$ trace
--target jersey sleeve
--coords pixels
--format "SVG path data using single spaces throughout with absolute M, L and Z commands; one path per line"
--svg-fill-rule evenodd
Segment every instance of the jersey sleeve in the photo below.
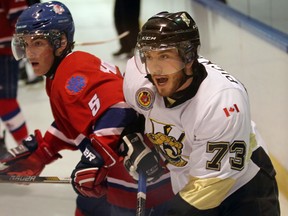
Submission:
M 125 133 L 125 130 L 129 131 L 132 130 L 130 127 L 137 128 L 136 122 L 137 124 L 137 115 L 135 111 L 127 104 L 125 102 L 121 102 L 114 105 L 109 108 L 96 122 L 93 128 L 94 128 L 93 132 L 96 136 L 98 142 L 102 143 L 109 146 L 116 151 L 118 150 L 122 135 Z
M 11 44 L 12 37 L 14 32 L 15 32 L 15 24 L 19 16 L 27 6 L 26 0 L 21 1 L 17 0 L 1 0 L 0 3 L 0 24 L 1 28 L 0 35 L 0 54 L 3 55 L 12 55 Z
M 250 143 L 250 128 L 251 123 L 250 119 L 249 102 L 244 92 L 237 89 L 228 89 L 213 95 L 209 101 L 196 108 L 202 110 L 195 110 L 199 115 L 196 120 L 197 124 L 194 128 L 189 128 L 189 116 L 185 116 L 187 129 L 194 130 L 193 137 L 194 142 L 189 159 L 188 165 L 190 168 L 188 181 L 185 186 L 180 192 L 181 197 L 187 202 L 198 209 L 205 210 L 216 207 L 234 190 L 241 184 L 242 178 L 244 178 L 249 168 L 249 159 L 252 153 L 253 146 Z
M 127 63 L 126 68 L 124 75 L 123 90 L 126 102 L 132 107 L 135 108 L 134 99 L 133 101 L 134 97 L 133 95 L 135 94 L 132 87 L 131 88 L 133 81 L 134 78 L 133 73 L 135 73 L 135 70 L 137 70 L 136 66 L 133 61 L 133 57 L 132 59 L 129 59 Z
M 144 88 L 149 86 L 150 89 L 151 84 L 149 80 L 147 79 L 143 79 L 144 76 L 145 78 L 145 74 L 141 73 L 138 69 L 135 63 L 134 58 L 134 57 L 130 59 L 129 59 L 127 63 L 126 68 L 124 75 L 124 77 L 123 90 L 126 102 L 135 110 L 139 113 L 143 114 L 142 112 L 143 110 L 138 108 L 137 103 L 135 97 L 136 93 L 140 85 L 143 89 Z
M 51 86 L 50 96 L 52 111 L 58 127 L 69 139 L 78 139 L 77 144 L 79 144 L 84 136 L 88 137 L 92 130 L 95 124 L 108 109 L 116 104 L 123 102 L 124 98 L 122 88 L 123 78 L 119 75 L 120 73 L 117 67 L 104 62 L 99 59 L 98 58 L 87 53 L 77 52 L 66 57 L 58 68 L 55 77 Z
M 20 15 L 28 6 L 26 1 L 12 0 L 8 0 L 10 1 L 5 1 L 7 5 L 7 18 L 10 22 L 11 23 L 11 27 L 15 27 L 14 26 L 17 20 Z
M 73 140 L 68 139 L 57 127 L 55 122 L 53 122 L 46 132 L 44 136 L 45 138 L 45 140 L 55 152 L 58 152 L 62 150 L 76 150 L 78 149 L 75 145 Z

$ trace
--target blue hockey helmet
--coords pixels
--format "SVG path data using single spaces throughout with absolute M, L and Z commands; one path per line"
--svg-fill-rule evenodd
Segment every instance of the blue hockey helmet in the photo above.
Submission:
M 55 50 L 60 47 L 61 36 L 64 32 L 66 36 L 68 44 L 73 44 L 75 27 L 74 26 L 74 22 L 71 14 L 69 10 L 63 3 L 56 1 L 47 2 L 34 4 L 21 13 L 17 21 L 16 26 L 15 34 L 13 38 L 12 45 L 14 57 L 18 60 L 26 56 L 21 50 L 23 50 L 23 44 L 21 44 L 21 37 L 28 35 L 42 35 L 49 40 Z

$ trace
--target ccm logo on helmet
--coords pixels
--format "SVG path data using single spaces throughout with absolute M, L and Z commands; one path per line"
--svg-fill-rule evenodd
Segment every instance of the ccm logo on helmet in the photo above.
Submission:
M 152 40 L 156 40 L 156 37 L 150 36 L 142 36 L 142 40 L 149 40 L 147 41 Z
M 86 148 L 83 153 L 84 156 L 90 161 L 91 161 L 97 157 L 92 153 L 91 153 L 89 149 Z

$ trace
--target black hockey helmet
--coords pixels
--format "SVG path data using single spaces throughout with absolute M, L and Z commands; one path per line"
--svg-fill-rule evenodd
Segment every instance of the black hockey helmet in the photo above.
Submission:
M 183 11 L 175 13 L 162 12 L 155 15 L 149 19 L 143 26 L 141 30 L 138 35 L 137 43 L 135 51 L 135 58 L 137 67 L 143 71 L 143 67 L 145 64 L 145 52 L 147 52 L 161 49 L 165 49 L 173 47 L 177 49 L 180 57 L 185 65 L 193 60 L 198 58 L 198 48 L 200 45 L 200 38 L 198 28 L 195 22 L 187 12 Z

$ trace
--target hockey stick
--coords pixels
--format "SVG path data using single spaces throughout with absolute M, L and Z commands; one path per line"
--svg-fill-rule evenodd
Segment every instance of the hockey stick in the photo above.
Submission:
M 98 45 L 107 43 L 113 41 L 118 40 L 125 37 L 131 32 L 128 31 L 126 31 L 116 37 L 114 38 L 109 39 L 101 41 L 89 42 L 81 42 L 75 43 L 75 46 L 87 46 Z
M 54 176 L 14 176 L 4 175 L 0 175 L 0 183 L 45 183 L 64 184 L 70 184 L 71 182 L 71 178 L 68 177 L 62 178 Z
M 146 195 L 146 178 L 145 174 L 141 171 L 139 173 L 138 187 L 137 198 L 137 203 L 136 216 L 143 216 L 145 215 L 145 211 Z

